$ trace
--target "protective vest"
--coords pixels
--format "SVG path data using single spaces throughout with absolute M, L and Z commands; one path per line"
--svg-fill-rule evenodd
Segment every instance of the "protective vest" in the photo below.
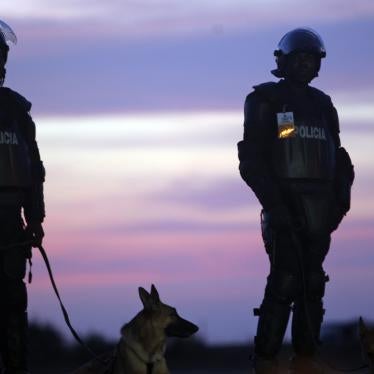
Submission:
M 284 82 L 280 81 L 279 83 L 267 83 L 254 87 L 256 91 L 270 103 L 274 111 L 274 132 L 273 143 L 270 149 L 270 157 L 274 175 L 283 179 L 307 179 L 332 180 L 335 172 L 336 158 L 336 146 L 333 132 L 336 126 L 331 123 L 332 104 L 328 96 L 315 88 L 309 87 L 305 96 L 299 97 L 290 93 Z
M 16 108 L 19 110 L 13 103 L 11 98 L 4 87 L 0 93 L 0 187 L 27 187 L 31 185 L 31 160 L 26 135 L 21 122 L 16 112 Z

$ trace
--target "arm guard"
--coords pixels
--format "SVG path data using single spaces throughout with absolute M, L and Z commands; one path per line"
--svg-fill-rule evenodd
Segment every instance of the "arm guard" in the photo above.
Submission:
M 32 104 L 22 96 L 16 92 L 9 90 L 9 93 L 14 111 L 22 127 L 29 148 L 31 163 L 32 185 L 26 192 L 26 197 L 24 205 L 24 214 L 27 222 L 42 222 L 45 216 L 44 194 L 43 185 L 45 178 L 45 170 L 41 160 L 36 138 L 36 130 L 35 125 L 29 113 Z
M 355 177 L 354 168 L 350 157 L 347 151 L 342 147 L 340 147 L 337 152 L 337 162 L 335 182 L 335 189 L 338 203 L 344 215 L 350 210 L 351 193 L 351 189 Z
M 240 162 L 239 166 L 240 174 L 243 179 L 254 192 L 264 209 L 269 210 L 271 207 L 282 204 L 280 193 L 275 179 L 271 172 L 270 163 L 270 148 L 272 144 L 272 139 L 276 136 L 274 124 L 274 114 L 269 103 L 260 98 L 256 91 L 246 97 L 245 108 L 244 135 L 243 140 L 238 143 L 239 158 Z
M 355 175 L 353 165 L 349 155 L 345 148 L 341 147 L 340 136 L 339 137 L 340 130 L 338 114 L 336 109 L 333 105 L 329 97 L 331 107 L 330 124 L 337 149 L 336 154 L 336 169 L 334 181 L 334 185 L 338 206 L 343 217 L 350 209 L 351 191 Z
M 25 218 L 27 222 L 43 222 L 45 215 L 44 192 L 43 184 L 45 180 L 45 169 L 42 161 L 41 161 L 38 147 L 35 136 L 35 125 L 30 115 L 28 113 L 24 121 L 29 133 L 28 142 L 30 149 L 30 154 L 32 162 L 32 176 L 33 182 L 31 187 L 27 194 L 28 196 L 25 203 L 24 210 Z

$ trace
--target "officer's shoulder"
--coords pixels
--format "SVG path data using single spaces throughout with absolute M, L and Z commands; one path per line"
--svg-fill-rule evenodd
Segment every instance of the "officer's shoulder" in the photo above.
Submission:
M 12 103 L 16 107 L 26 111 L 28 113 L 31 109 L 32 104 L 23 96 L 17 92 L 7 87 L 4 87 L 3 90 L 5 90 L 8 96 Z
M 322 104 L 328 106 L 333 106 L 332 101 L 330 96 L 321 90 L 318 89 L 312 86 L 309 86 L 309 89 L 312 96 Z
M 254 85 L 253 88 L 254 90 L 246 97 L 253 97 L 258 99 L 262 101 L 273 102 L 277 102 L 279 95 L 279 84 L 276 82 L 266 82 L 256 85 Z

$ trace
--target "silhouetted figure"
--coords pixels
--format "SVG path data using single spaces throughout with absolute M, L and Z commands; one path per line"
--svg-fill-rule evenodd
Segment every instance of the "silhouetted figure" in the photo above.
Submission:
M 45 173 L 35 138 L 35 125 L 29 114 L 31 105 L 24 97 L 8 88 L 2 87 L 6 73 L 5 66 L 9 52 L 8 41 L 17 42 L 16 36 L 9 26 L 0 21 L 0 169 L 0 296 L 1 303 L 0 312 L 0 351 L 6 374 L 28 374 L 26 358 L 27 344 L 26 340 L 27 328 L 27 290 L 23 280 L 26 268 L 26 259 L 31 257 L 31 240 L 33 245 L 41 244 L 44 234 L 42 226 L 42 222 L 45 215 L 44 209 L 43 186 Z
M 261 226 L 265 248 L 270 260 L 270 269 L 262 305 L 254 312 L 259 318 L 255 340 L 254 367 L 256 373 L 276 373 L 276 356 L 280 349 L 292 307 L 292 342 L 295 353 L 290 370 L 297 373 L 319 373 L 313 358 L 317 348 L 324 311 L 322 302 L 328 278 L 323 269 L 322 265 L 330 245 L 330 235 L 337 227 L 350 208 L 350 192 L 354 177 L 353 167 L 349 155 L 340 145 L 338 116 L 329 96 L 308 84 L 318 75 L 322 59 L 326 56 L 324 44 L 319 35 L 311 29 L 298 28 L 289 32 L 281 39 L 275 52 L 277 67 L 272 73 L 281 80 L 276 83 L 270 82 L 254 86 L 254 91 L 247 96 L 245 106 L 244 139 L 238 143 L 241 176 L 255 193 L 263 208 Z

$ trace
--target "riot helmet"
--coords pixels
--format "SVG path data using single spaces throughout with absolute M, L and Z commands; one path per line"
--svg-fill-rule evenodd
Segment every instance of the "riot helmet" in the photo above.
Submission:
M 298 52 L 305 52 L 314 55 L 317 59 L 317 68 L 314 76 L 318 76 L 318 72 L 320 68 L 321 57 L 322 58 L 326 57 L 326 50 L 322 39 L 317 32 L 309 28 L 297 28 L 290 31 L 283 36 L 278 44 L 277 48 L 274 52 L 274 56 L 276 56 L 277 69 L 271 70 L 272 74 L 279 78 L 286 76 L 285 75 L 285 68 L 287 61 L 287 57 L 291 54 Z
M 8 42 L 11 42 L 15 44 L 17 43 L 17 38 L 13 30 L 4 22 L 0 20 L 0 55 L 1 53 L 0 59 L 1 63 L 0 64 L 0 85 L 1 87 L 3 83 L 5 78 L 6 73 L 5 64 L 6 64 L 9 50 Z

